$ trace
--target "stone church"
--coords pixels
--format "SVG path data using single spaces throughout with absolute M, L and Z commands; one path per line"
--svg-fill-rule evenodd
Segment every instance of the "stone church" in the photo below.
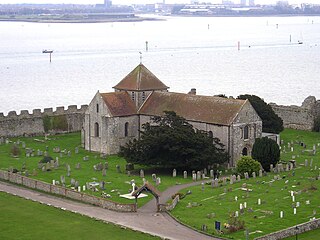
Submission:
M 209 135 L 219 138 L 224 145 L 231 158 L 230 166 L 235 166 L 236 161 L 243 155 L 250 155 L 255 139 L 261 137 L 262 131 L 262 121 L 248 100 L 240 100 L 236 99 L 211 96 L 203 96 L 197 95 L 194 88 L 188 94 L 169 92 L 169 87 L 162 82 L 142 64 L 140 64 L 114 87 L 115 92 L 101 93 L 98 91 L 91 101 L 85 114 L 84 126 L 82 130 L 82 142 L 86 150 L 99 152 L 109 154 L 117 154 L 121 146 L 130 140 L 135 138 L 139 138 L 139 132 L 143 124 L 149 121 L 152 116 L 162 116 L 164 111 L 173 111 L 184 118 L 197 129 L 207 131 Z

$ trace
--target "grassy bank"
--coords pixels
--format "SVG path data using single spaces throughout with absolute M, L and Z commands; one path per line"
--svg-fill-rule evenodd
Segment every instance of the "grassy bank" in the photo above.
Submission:
M 141 239 L 145 240 L 160 239 L 146 234 L 122 228 L 116 225 L 104 223 L 81 215 L 58 209 L 27 200 L 1 192 L 0 193 L 0 223 L 0 239 L 4 239 L 8 240 L 13 239 L 30 239 L 35 240 L 46 239 L 50 240 L 71 239 L 111 239 L 116 240 L 129 239 Z

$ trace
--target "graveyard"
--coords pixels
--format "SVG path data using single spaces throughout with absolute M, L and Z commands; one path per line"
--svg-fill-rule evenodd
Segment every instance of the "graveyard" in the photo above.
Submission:
M 98 153 L 90 152 L 83 150 L 80 145 L 80 133 L 71 133 L 73 134 L 59 135 L 44 137 L 44 136 L 25 138 L 16 138 L 1 140 L 0 145 L 0 169 L 5 171 L 16 172 L 24 176 L 53 184 L 62 186 L 92 195 L 108 199 L 115 202 L 124 203 L 134 203 L 134 199 L 128 199 L 119 196 L 128 194 L 132 192 L 132 183 L 134 182 L 137 187 L 142 186 L 144 181 L 148 181 L 162 191 L 172 185 L 192 182 L 191 178 L 185 179 L 181 176 L 172 179 L 172 173 L 168 174 L 164 171 L 145 168 L 142 166 L 134 166 L 134 170 L 126 171 L 126 160 L 117 156 L 105 156 Z M 154 197 L 150 193 L 147 197 L 139 198 L 138 203 L 139 208 Z M 39 163 L 45 156 L 49 156 L 53 159 L 47 163 Z M 13 156 L 13 147 L 17 145 L 17 156 Z
M 56 185 L 121 203 L 134 203 L 133 199 L 120 197 L 132 193 L 132 183 L 139 187 L 147 180 L 162 192 L 172 185 L 188 183 L 197 180 L 202 180 L 202 184 L 182 190 L 179 194 L 183 197 L 171 213 L 177 220 L 191 227 L 208 234 L 230 239 L 246 239 L 246 234 L 252 239 L 314 219 L 319 218 L 320 214 L 319 192 L 320 186 L 319 168 L 320 164 L 320 134 L 318 133 L 286 129 L 281 135 L 281 162 L 276 166 L 272 166 L 272 171 L 268 173 L 259 172 L 251 176 L 239 176 L 232 170 L 220 170 L 219 179 L 212 179 L 214 172 L 207 169 L 195 172 L 167 169 L 152 169 L 137 165 L 133 167 L 127 164 L 125 160 L 115 155 L 109 156 L 83 150 L 80 145 L 80 133 L 76 133 L 61 135 L 21 138 L 0 139 L 0 169 Z M 147 193 L 147 196 L 138 200 L 138 206 L 140 207 L 152 199 L 152 195 Z M 45 163 L 39 162 L 49 157 L 53 158 Z M 220 231 L 215 230 L 215 223 L 219 223 Z
M 320 149 L 320 134 L 318 133 L 299 131 L 286 129 L 281 135 L 281 164 L 274 166 L 274 170 L 266 176 L 258 174 L 247 179 L 230 177 L 234 173 L 226 171 L 223 173 L 227 178 L 223 177 L 216 181 L 209 179 L 204 184 L 186 189 L 181 192 L 184 197 L 171 213 L 180 221 L 200 231 L 227 238 L 236 239 L 246 239 L 246 233 L 249 239 L 253 239 L 257 237 L 315 219 L 320 218 L 320 204 L 319 200 L 320 194 L 320 175 L 320 153 L 316 150 Z M 215 222 L 220 222 L 220 231 L 215 230 Z M 292 168 L 293 163 L 296 165 Z
M 50 240 L 65 239 L 109 239 L 112 235 L 112 239 L 119 240 L 128 238 L 129 235 L 131 239 L 140 239 L 144 240 L 159 239 L 143 233 L 134 231 L 100 221 L 78 214 L 58 209 L 35 202 L 17 197 L 6 193 L 0 192 L 0 206 L 1 212 L 0 219 L 1 223 L 0 227 L 2 239 L 46 239 Z

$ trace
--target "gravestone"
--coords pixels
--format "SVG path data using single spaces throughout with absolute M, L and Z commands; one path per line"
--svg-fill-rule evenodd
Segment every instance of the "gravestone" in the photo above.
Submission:
M 65 183 L 65 178 L 62 174 L 60 177 L 60 181 L 63 186 Z
M 102 176 L 105 177 L 106 175 L 106 171 L 108 170 L 104 169 L 102 171 Z
M 290 165 L 288 164 L 286 164 L 286 170 L 287 172 L 290 171 Z
M 237 175 L 237 182 L 240 182 L 241 180 L 241 176 L 239 175 Z
M 38 173 L 37 173 L 36 169 L 33 169 L 33 173 L 32 174 L 33 176 L 37 176 Z
M 226 185 L 226 178 L 224 176 L 222 180 L 223 180 L 223 185 Z
M 70 177 L 71 175 L 71 171 L 67 170 L 67 176 Z
M 214 188 L 215 186 L 215 180 L 213 179 L 211 179 L 211 187 Z
M 253 179 L 254 178 L 256 178 L 256 173 L 254 171 L 252 174 Z
M 78 154 L 79 152 L 79 148 L 77 146 L 75 149 L 75 154 Z
M 157 178 L 156 175 L 156 174 L 152 174 L 152 179 L 155 183 Z
M 203 172 L 206 176 L 208 173 L 207 172 L 207 168 L 206 169 L 205 167 Z
M 210 177 L 213 178 L 214 176 L 214 170 L 211 169 L 210 172 Z
M 22 142 L 22 148 L 25 149 L 26 147 L 26 143 L 24 142 Z
M 199 171 L 197 171 L 197 180 L 200 180 L 201 178 L 201 172 Z
M 187 171 L 184 171 L 183 174 L 185 180 L 187 177 Z
M 99 186 L 101 190 L 105 190 L 105 182 L 103 181 L 102 180 L 99 184 Z
M 258 205 L 261 205 L 261 199 L 259 197 L 258 201 Z
M 156 179 L 156 185 L 159 186 L 157 185 L 161 184 L 161 179 L 162 178 L 158 177 Z
M 104 169 L 108 169 L 108 162 L 105 162 L 104 165 Z
M 310 162 L 310 167 L 312 167 L 313 163 L 313 159 L 311 159 Z
M 259 171 L 259 177 L 262 177 L 263 175 L 263 173 L 261 169 Z
M 70 156 L 71 158 L 71 151 L 69 151 L 67 153 L 69 158 Z
M 234 183 L 233 178 L 233 176 L 230 176 L 230 184 L 232 185 Z
M 74 180 L 76 179 L 71 178 L 70 183 L 71 186 L 74 186 L 76 181 Z
M 29 177 L 29 173 L 27 169 L 25 172 L 25 176 L 28 177 Z
M 127 176 L 131 176 L 131 171 L 127 171 Z
M 76 189 L 79 187 L 79 182 L 77 181 L 75 181 L 74 185 Z
M 192 175 L 192 180 L 195 181 L 197 180 L 197 176 L 194 172 Z
M 203 183 L 202 181 L 201 186 L 202 191 L 204 191 L 204 181 Z
M 173 169 L 173 171 L 172 176 L 175 177 L 176 177 L 176 173 L 177 175 L 176 170 L 177 169 Z
M 48 161 L 46 164 L 46 170 L 49 170 L 51 167 L 50 163 Z
M 81 169 L 81 167 L 80 163 L 77 163 L 76 165 L 76 169 L 79 169 L 77 170 Z
M 309 160 L 305 159 L 305 167 L 309 166 L 308 165 L 308 161 Z
M 144 172 L 144 170 L 142 168 L 140 171 L 140 178 L 144 178 L 145 177 Z
M 249 179 L 249 175 L 248 172 L 246 172 L 244 173 L 245 179 Z

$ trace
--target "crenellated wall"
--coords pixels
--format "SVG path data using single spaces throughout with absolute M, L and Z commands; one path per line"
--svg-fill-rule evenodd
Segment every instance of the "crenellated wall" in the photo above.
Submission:
M 68 132 L 73 132 L 81 130 L 84 119 L 84 114 L 87 109 L 88 105 L 83 105 L 78 109 L 76 105 L 71 105 L 66 109 L 63 107 L 57 107 L 55 111 L 51 108 L 44 108 L 43 112 L 39 109 L 34 109 L 30 114 L 28 110 L 22 110 L 19 115 L 14 111 L 9 112 L 7 116 L 0 112 L 0 136 L 7 137 L 27 136 L 38 135 L 44 134 L 44 129 L 43 116 L 65 116 L 67 121 L 68 127 Z
M 320 100 L 316 100 L 316 98 L 312 96 L 308 96 L 304 101 L 301 106 L 289 106 L 277 105 L 273 103 L 270 104 L 273 109 L 278 116 L 283 120 L 284 126 L 286 128 L 298 129 L 303 130 L 312 130 L 314 123 L 314 121 L 315 117 L 320 115 Z

